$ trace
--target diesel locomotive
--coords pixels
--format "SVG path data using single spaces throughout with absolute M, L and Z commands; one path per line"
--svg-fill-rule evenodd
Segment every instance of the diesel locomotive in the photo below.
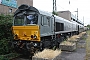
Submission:
M 42 50 L 45 48 L 49 48 L 58 47 L 60 43 L 61 42 L 66 38 L 69 36 L 76 34 L 79 34 L 77 33 L 84 31 L 80 29 L 83 29 L 83 25 L 80 25 L 80 24 L 76 22 L 76 23 L 71 22 L 63 18 L 56 16 L 51 13 L 39 10 L 37 8 L 30 6 L 26 5 L 22 4 L 24 5 L 19 6 L 17 10 L 15 11 L 14 16 L 13 24 L 12 29 L 14 37 L 13 45 L 16 51 L 23 53 L 26 52 L 34 53 L 37 49 Z

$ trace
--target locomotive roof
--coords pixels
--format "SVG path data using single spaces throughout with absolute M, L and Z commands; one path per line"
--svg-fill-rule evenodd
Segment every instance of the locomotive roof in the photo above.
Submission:
M 32 6 L 27 6 L 29 5 L 22 4 L 22 5 L 18 7 L 19 8 L 15 11 L 14 15 L 15 15 L 23 11 L 33 11 L 40 14 L 48 16 L 52 16 L 52 14 L 51 13 L 39 10 L 36 8 Z
M 68 20 L 61 17 L 55 15 L 56 19 L 61 19 L 59 20 L 65 21 L 69 23 L 73 23 L 72 22 Z
M 40 14 L 48 16 L 52 16 L 52 13 L 40 10 L 38 10 Z
M 39 11 L 34 7 L 23 4 L 22 5 L 18 7 L 19 8 L 15 11 L 14 15 L 15 15 L 23 11 L 36 11 L 34 12 L 39 13 Z
M 14 16 L 23 11 L 33 11 L 39 14 L 45 15 L 48 16 L 52 16 L 52 13 L 40 10 L 32 6 L 27 6 L 29 5 L 21 4 L 23 5 L 19 6 L 17 10 L 15 11 Z M 56 19 L 60 19 L 67 22 L 71 23 L 71 22 L 63 18 L 56 16 L 55 15 Z

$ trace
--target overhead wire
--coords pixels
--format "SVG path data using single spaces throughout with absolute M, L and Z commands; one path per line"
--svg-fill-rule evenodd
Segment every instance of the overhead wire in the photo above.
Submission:
M 66 10 L 66 9 L 60 6 L 60 5 L 56 3 L 56 9 L 57 7 L 58 6 L 64 10 Z M 50 0 L 52 1 L 54 0 Z M 57 2 L 57 1 L 56 0 L 56 2 Z

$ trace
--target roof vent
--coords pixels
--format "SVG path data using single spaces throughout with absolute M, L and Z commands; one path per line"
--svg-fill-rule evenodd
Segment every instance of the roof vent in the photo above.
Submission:
M 24 4 L 23 4 L 17 8 L 20 10 L 25 10 L 29 8 L 29 6 Z

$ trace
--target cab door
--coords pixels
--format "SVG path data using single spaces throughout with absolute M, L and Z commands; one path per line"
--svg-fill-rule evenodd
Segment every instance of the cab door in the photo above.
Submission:
M 51 32 L 53 36 L 54 33 L 54 17 L 51 17 L 50 24 Z

